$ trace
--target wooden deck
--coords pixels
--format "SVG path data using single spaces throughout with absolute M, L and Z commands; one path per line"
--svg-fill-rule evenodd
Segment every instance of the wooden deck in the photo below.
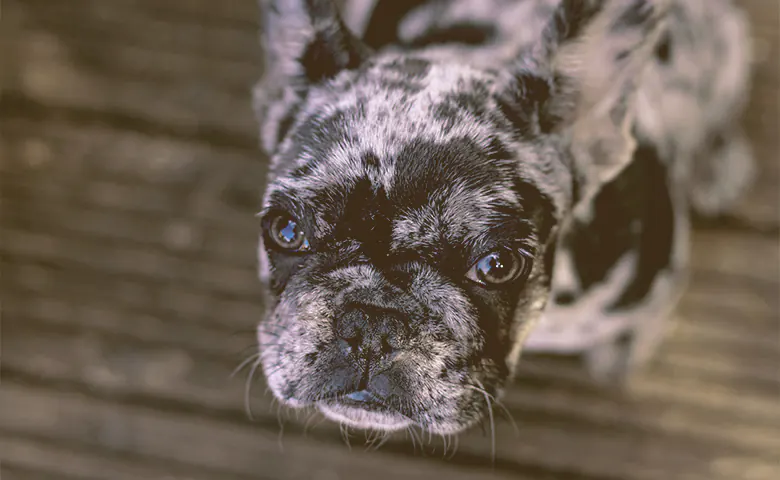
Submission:
M 345 438 L 338 428 L 317 418 L 296 418 L 278 410 L 257 380 L 251 392 L 251 420 L 244 405 L 247 371 L 231 377 L 232 370 L 252 351 L 254 326 L 259 317 L 254 252 L 257 227 L 253 216 L 265 163 L 257 151 L 248 88 L 259 75 L 255 0 L 7 0 L 2 4 L 0 189 L 3 329 L 0 407 L 0 456 L 3 480 L 54 479 L 288 479 L 409 478 L 567 480 L 780 479 L 780 320 L 778 234 L 780 11 L 777 0 L 743 0 L 754 20 L 759 60 L 754 98 L 746 121 L 761 161 L 762 177 L 734 219 L 700 227 L 695 234 L 693 285 L 679 311 L 680 325 L 655 363 L 623 392 L 604 391 L 589 384 L 573 361 L 528 357 L 504 403 L 518 425 L 499 419 L 494 463 L 489 435 L 477 430 L 461 437 L 456 452 L 435 439 L 424 447 L 401 434 L 376 451 L 366 451 L 361 433 Z

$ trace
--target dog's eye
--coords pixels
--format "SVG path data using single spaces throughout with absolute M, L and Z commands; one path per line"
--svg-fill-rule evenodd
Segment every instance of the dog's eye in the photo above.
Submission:
M 472 267 L 469 271 L 466 276 L 471 280 L 482 285 L 497 285 L 507 283 L 515 280 L 523 276 L 528 275 L 531 263 L 527 256 L 519 254 L 507 249 L 503 249 L 491 253 L 479 259 Z
M 287 214 L 280 214 L 271 219 L 268 235 L 270 239 L 277 247 L 287 251 L 296 252 L 301 252 L 308 251 L 310 247 L 305 235 L 293 217 Z

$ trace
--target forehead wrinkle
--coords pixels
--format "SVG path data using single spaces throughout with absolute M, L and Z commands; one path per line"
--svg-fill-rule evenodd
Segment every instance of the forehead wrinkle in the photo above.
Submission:
M 462 232 L 462 238 L 453 238 L 452 241 L 462 241 L 473 243 L 485 233 L 495 222 L 500 213 L 495 208 L 499 206 L 520 207 L 517 197 L 511 189 L 496 185 L 477 188 L 467 188 L 462 184 L 458 184 L 453 191 L 449 192 L 443 199 L 443 205 L 442 214 L 447 224 L 451 225 L 450 231 Z
M 392 248 L 401 248 L 423 244 L 434 244 L 443 241 L 456 245 L 466 243 L 470 245 L 477 244 L 505 213 L 496 209 L 500 207 L 521 211 L 520 201 L 511 188 L 499 185 L 476 187 L 468 187 L 463 181 L 450 186 L 442 186 L 433 193 L 425 204 L 419 207 L 405 210 L 394 219 L 392 229 Z
M 474 83 L 480 83 L 490 91 L 493 79 L 484 73 L 458 65 L 431 65 L 424 77 L 415 80 L 423 83 L 424 89 L 417 91 L 410 91 L 400 87 L 391 89 L 379 81 L 388 76 L 398 77 L 397 70 L 383 69 L 382 61 L 361 75 L 354 72 L 345 73 L 341 80 L 335 79 L 323 87 L 313 88 L 302 110 L 302 117 L 345 114 L 344 121 L 330 127 L 343 132 L 323 132 L 319 139 L 334 138 L 334 143 L 321 158 L 315 158 L 316 146 L 298 145 L 299 155 L 293 162 L 297 168 L 312 162 L 319 167 L 295 180 L 287 174 L 279 174 L 269 186 L 268 191 L 292 187 L 296 188 L 301 199 L 309 199 L 317 194 L 310 189 L 319 189 L 360 176 L 367 176 L 367 170 L 358 162 L 350 159 L 351 154 L 358 158 L 365 152 L 372 151 L 379 160 L 378 174 L 372 172 L 370 180 L 388 191 L 395 188 L 395 169 L 399 160 L 398 155 L 408 142 L 420 139 L 439 144 L 466 138 L 485 151 L 492 149 L 491 141 L 497 137 L 506 145 L 517 146 L 511 139 L 511 134 L 496 129 L 489 119 L 483 119 L 469 111 L 463 113 L 465 120 L 454 123 L 436 119 L 431 110 L 449 95 L 469 90 Z M 491 95 L 487 95 L 485 101 L 486 110 L 491 111 L 495 102 Z M 511 201 L 501 189 L 496 193 L 502 200 Z M 342 134 L 347 128 L 349 135 Z
M 307 103 L 305 112 L 310 115 L 316 112 L 332 112 L 352 108 L 358 105 L 364 106 L 367 116 L 381 117 L 385 120 L 375 118 L 376 122 L 365 119 L 375 127 L 398 127 L 398 115 L 403 115 L 408 124 L 414 125 L 417 120 L 422 120 L 425 126 L 429 127 L 432 119 L 429 110 L 430 106 L 445 98 L 447 94 L 452 94 L 461 91 L 471 91 L 474 83 L 489 84 L 491 78 L 484 73 L 463 65 L 431 65 L 424 77 L 415 80 L 422 88 L 413 90 L 404 86 L 388 87 L 384 80 L 398 77 L 398 72 L 387 65 L 403 56 L 390 56 L 365 72 L 348 82 L 335 80 L 318 90 Z M 464 136 L 464 131 L 461 125 L 449 136 Z M 354 78 L 356 74 L 344 74 Z M 438 134 L 447 134 L 441 130 Z M 389 106 L 391 111 L 387 112 Z

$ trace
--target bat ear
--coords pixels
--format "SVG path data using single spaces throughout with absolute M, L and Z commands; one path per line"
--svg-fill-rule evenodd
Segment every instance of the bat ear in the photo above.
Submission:
M 274 72 L 292 82 L 304 86 L 309 83 L 315 83 L 334 76 L 342 70 L 356 68 L 370 55 L 369 50 L 346 26 L 332 0 L 260 0 L 263 30 L 262 35 L 266 58 L 266 72 Z
M 631 130 L 636 93 L 645 68 L 653 59 L 653 53 L 663 31 L 666 8 L 663 0 L 562 0 L 544 30 L 541 41 L 519 56 L 514 68 L 516 81 L 514 90 L 524 97 L 516 103 L 523 106 L 527 116 L 532 111 L 536 127 L 542 133 L 556 133 L 565 138 L 572 154 L 572 170 L 581 198 L 592 195 L 613 178 L 630 162 L 635 148 L 635 142 Z
M 332 0 L 259 0 L 262 27 L 261 38 L 265 59 L 265 70 L 263 79 L 255 89 L 255 110 L 261 125 L 261 140 L 266 151 L 271 152 L 284 134 L 286 117 L 292 106 L 301 100 L 311 86 L 333 77 L 342 71 L 357 68 L 371 55 L 370 49 L 347 28 Z

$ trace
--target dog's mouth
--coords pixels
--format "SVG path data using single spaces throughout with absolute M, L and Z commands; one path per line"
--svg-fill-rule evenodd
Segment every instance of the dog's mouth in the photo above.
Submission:
M 333 420 L 352 427 L 363 429 L 378 429 L 388 431 L 393 431 L 406 428 L 414 423 L 410 418 L 391 407 L 369 391 L 362 390 L 331 399 L 318 401 L 316 406 L 325 416 Z

